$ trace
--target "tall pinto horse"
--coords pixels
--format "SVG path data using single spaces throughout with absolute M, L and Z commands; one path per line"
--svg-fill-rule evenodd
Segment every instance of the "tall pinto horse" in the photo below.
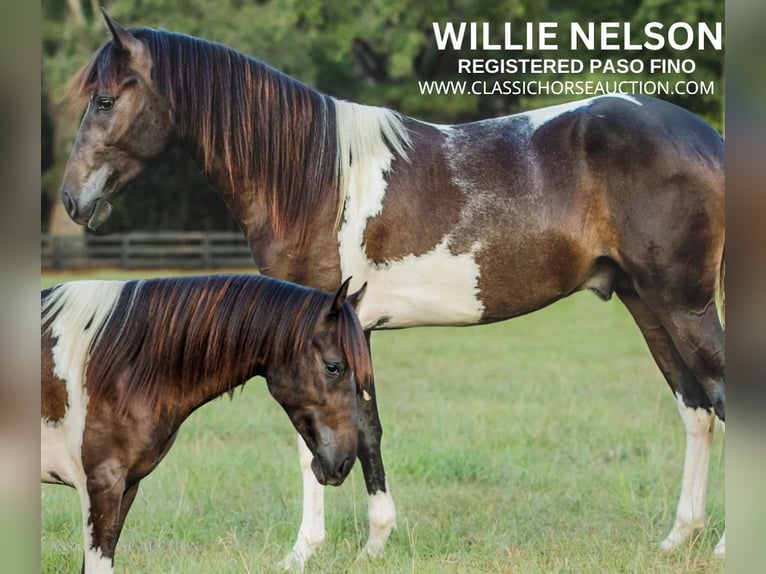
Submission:
M 126 30 L 105 15 L 111 36 L 72 80 L 71 93 L 89 101 L 63 178 L 62 199 L 73 220 L 95 227 L 109 216 L 111 200 L 152 160 L 174 143 L 187 147 L 243 229 L 257 266 L 264 273 L 329 291 L 348 275 L 370 286 L 359 310 L 362 325 L 369 330 L 429 325 L 468 325 L 498 321 L 529 313 L 580 290 L 590 289 L 606 300 L 616 293 L 634 318 L 675 397 L 688 436 L 677 520 L 661 547 L 674 549 L 704 522 L 706 483 L 714 416 L 724 421 L 724 331 L 715 301 L 722 292 L 724 240 L 724 145 L 719 134 L 696 116 L 676 106 L 651 98 L 620 95 L 593 98 L 510 116 L 459 125 L 433 125 L 388 110 L 341 101 L 322 94 L 252 58 L 224 46 L 185 35 L 151 29 Z M 380 450 L 381 429 L 373 391 L 360 406 L 359 452 L 369 496 L 370 535 L 365 550 L 374 555 L 381 551 L 394 524 L 395 510 L 385 479 Z M 302 565 L 325 536 L 321 487 L 304 474 L 305 504 L 298 540 L 284 563 Z

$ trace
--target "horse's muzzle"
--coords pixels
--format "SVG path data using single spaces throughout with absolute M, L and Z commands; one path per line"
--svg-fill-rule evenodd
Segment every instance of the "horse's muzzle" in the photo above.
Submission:
M 61 189 L 61 196 L 62 202 L 70 218 L 76 222 L 83 223 L 77 220 L 78 213 L 78 207 L 77 202 L 73 199 L 71 195 L 65 185 Z
M 311 463 L 311 467 L 319 483 L 323 485 L 338 486 L 345 480 L 352 468 L 355 460 L 355 454 L 349 456 L 328 460 L 315 455 Z

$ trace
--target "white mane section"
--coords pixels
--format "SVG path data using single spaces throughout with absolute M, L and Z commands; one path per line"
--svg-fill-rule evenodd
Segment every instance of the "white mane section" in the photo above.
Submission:
M 84 383 L 83 375 L 89 352 L 98 334 L 112 313 L 125 283 L 121 281 L 78 281 L 63 284 L 54 290 L 41 306 L 41 318 L 44 323 L 50 321 L 49 329 L 52 335 L 57 338 L 53 352 L 57 377 L 67 382 L 67 386 Z
M 411 147 L 410 136 L 399 114 L 386 108 L 362 105 L 335 99 L 338 151 L 338 176 L 340 188 L 339 205 L 336 222 L 336 228 L 340 225 L 343 215 L 345 202 L 349 197 L 349 191 L 352 181 L 355 189 L 354 197 L 359 201 L 366 190 L 374 183 L 368 180 L 370 176 L 366 158 L 384 156 L 392 152 L 403 159 L 407 160 L 407 149 Z

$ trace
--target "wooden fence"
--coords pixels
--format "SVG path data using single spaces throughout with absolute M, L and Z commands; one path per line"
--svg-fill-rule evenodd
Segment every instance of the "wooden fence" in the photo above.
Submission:
M 255 266 L 243 235 L 236 232 L 137 232 L 102 236 L 90 235 L 72 237 L 43 235 L 41 241 L 41 265 L 43 269 L 64 269 L 106 267 L 117 267 L 126 269 L 147 268 L 230 268 Z

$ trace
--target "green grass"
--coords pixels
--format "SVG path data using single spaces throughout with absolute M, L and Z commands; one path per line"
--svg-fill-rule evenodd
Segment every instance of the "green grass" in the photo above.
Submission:
M 456 329 L 414 329 L 374 334 L 373 345 L 379 403 L 384 430 L 383 451 L 390 486 L 397 506 L 398 524 L 380 560 L 356 559 L 366 539 L 366 494 L 359 464 L 341 488 L 326 488 L 327 542 L 307 566 L 307 572 L 441 573 L 510 572 L 516 573 L 677 572 L 722 572 L 723 562 L 712 557 L 712 548 L 723 530 L 723 450 L 720 430 L 714 442 L 708 498 L 709 527 L 677 551 L 663 554 L 657 547 L 672 525 L 680 483 L 685 435 L 674 402 L 629 315 L 617 300 L 606 303 L 583 293 L 531 315 L 496 325 Z M 232 399 L 216 400 L 188 419 L 167 459 L 143 483 L 117 549 L 117 573 L 160 572 L 194 573 L 267 572 L 291 548 L 300 519 L 301 495 L 295 432 L 261 379 L 252 380 Z M 77 495 L 69 488 L 42 485 L 42 573 L 79 571 L 82 541 Z M 72 277 L 45 275 L 43 287 Z

